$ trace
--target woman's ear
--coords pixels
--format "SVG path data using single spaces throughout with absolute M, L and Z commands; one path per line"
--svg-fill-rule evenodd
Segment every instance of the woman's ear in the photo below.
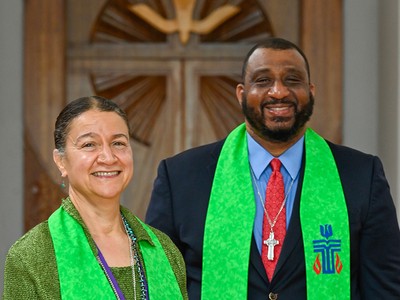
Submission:
M 64 154 L 59 151 L 58 149 L 54 149 L 53 152 L 53 159 L 58 168 L 61 173 L 62 178 L 67 176 L 67 172 L 64 166 Z

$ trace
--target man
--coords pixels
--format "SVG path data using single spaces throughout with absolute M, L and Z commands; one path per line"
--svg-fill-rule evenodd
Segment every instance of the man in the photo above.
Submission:
M 244 62 L 242 74 L 243 83 L 238 84 L 236 93 L 245 117 L 245 123 L 234 130 L 225 140 L 183 152 L 160 163 L 146 219 L 148 223 L 168 234 L 182 252 L 187 268 L 189 299 L 195 299 L 354 299 L 400 299 L 400 233 L 394 205 L 380 160 L 376 156 L 368 155 L 352 149 L 327 142 L 306 126 L 313 110 L 315 87 L 310 81 L 309 64 L 303 52 L 291 42 L 277 38 L 270 38 L 250 50 Z

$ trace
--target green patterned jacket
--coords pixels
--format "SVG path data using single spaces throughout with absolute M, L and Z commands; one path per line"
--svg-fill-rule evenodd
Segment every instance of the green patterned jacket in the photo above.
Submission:
M 54 300 L 61 299 L 59 282 L 54 250 L 49 230 L 48 222 L 44 221 L 33 228 L 17 241 L 10 249 L 7 255 L 5 266 L 3 300 L 30 299 L 50 299 Z M 179 251 L 167 235 L 156 229 L 151 227 L 162 245 L 169 261 L 175 274 L 184 299 L 188 299 L 186 288 L 186 274 L 184 262 L 182 256 Z M 131 267 L 111 267 L 112 271 L 119 284 L 122 291 L 127 299 L 134 299 L 133 295 L 132 272 Z M 88 230 L 72 202 L 68 198 L 62 201 L 63 208 L 80 223 L 84 230 L 94 254 L 97 255 L 97 250 L 94 241 L 90 235 Z M 125 208 L 121 206 L 121 210 L 137 237 L 138 241 L 143 240 L 147 240 L 151 241 L 150 237 L 132 213 Z M 137 294 L 136 298 L 140 300 L 139 289 L 137 289 Z M 137 280 L 137 286 L 139 286 L 138 276 L 135 276 Z M 143 259 L 140 253 L 140 259 L 143 264 Z M 66 247 L 68 247 L 68 242 L 66 241 Z

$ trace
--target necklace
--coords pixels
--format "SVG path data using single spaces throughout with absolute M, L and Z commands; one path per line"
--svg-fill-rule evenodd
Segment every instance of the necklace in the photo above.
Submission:
M 251 167 L 251 171 L 252 177 L 256 187 L 257 193 L 259 197 L 258 197 L 262 206 L 268 222 L 270 226 L 271 230 L 270 236 L 269 240 L 274 240 L 274 234 L 273 227 L 275 226 L 276 222 L 286 203 L 289 194 L 293 185 L 294 181 L 292 178 L 288 191 L 285 196 L 281 206 L 277 214 L 273 220 L 272 221 L 265 207 L 263 199 L 259 190 L 258 183 L 255 177 L 255 175 L 253 170 Z
M 139 276 L 140 290 L 140 300 L 144 300 L 148 299 L 148 292 L 147 285 L 145 277 L 144 270 L 139 258 L 137 246 L 137 239 L 132 230 L 125 217 L 121 214 L 122 219 L 124 224 L 124 228 L 129 238 L 130 242 L 130 256 L 132 272 L 133 281 L 134 295 L 134 299 L 136 300 L 136 278 L 135 265 Z
M 130 262 L 132 274 L 133 282 L 134 295 L 134 299 L 136 300 L 136 275 L 133 265 L 134 267 L 134 259 L 132 247 L 132 240 L 130 236 L 128 235 L 130 255 Z M 125 230 L 126 232 L 126 227 Z
M 125 300 L 125 298 L 112 272 L 100 250 L 96 245 L 98 252 L 98 254 L 97 259 L 106 276 L 107 279 L 117 299 L 118 300 Z

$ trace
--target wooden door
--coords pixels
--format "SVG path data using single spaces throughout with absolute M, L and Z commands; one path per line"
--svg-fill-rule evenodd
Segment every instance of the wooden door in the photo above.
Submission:
M 127 112 L 133 132 L 132 138 L 135 166 L 134 179 L 124 194 L 122 202 L 140 217 L 144 217 L 157 167 L 160 160 L 183 150 L 222 138 L 243 120 L 235 94 L 235 86 L 240 80 L 241 66 L 245 54 L 254 43 L 268 36 L 282 36 L 300 44 L 309 56 L 311 67 L 317 75 L 314 81 L 318 86 L 329 87 L 333 82 L 334 88 L 317 93 L 316 115 L 312 126 L 335 142 L 340 142 L 341 106 L 341 42 L 341 1 L 331 1 L 323 7 L 316 0 L 267 1 L 245 0 L 220 1 L 216 0 L 151 0 L 147 1 L 123 0 L 76 0 L 60 1 L 46 0 L 50 11 L 56 11 L 64 25 L 58 30 L 38 24 L 30 15 L 40 12 L 32 5 L 39 0 L 28 0 L 26 6 L 27 20 L 31 22 L 26 29 L 27 33 L 36 33 L 38 28 L 46 34 L 48 43 L 55 44 L 53 51 L 42 50 L 35 61 L 28 50 L 36 45 L 37 41 L 27 38 L 26 67 L 27 79 L 25 83 L 26 96 L 32 88 L 40 94 L 25 98 L 26 107 L 33 107 L 35 103 L 41 103 L 40 109 L 24 115 L 29 124 L 38 122 L 43 130 L 33 132 L 27 124 L 25 142 L 30 150 L 26 152 L 26 229 L 45 219 L 59 204 L 57 197 L 64 193 L 57 187 L 60 179 L 49 156 L 53 147 L 51 132 L 57 113 L 65 103 L 81 96 L 96 94 L 112 99 L 123 107 Z M 61 61 L 55 50 L 64 58 L 55 71 L 51 68 L 45 69 L 35 78 L 34 67 L 49 60 Z M 47 80 L 53 73 L 64 74 L 50 80 L 55 83 L 55 92 L 51 93 L 32 86 L 32 78 L 38 79 L 38 87 L 46 87 Z M 66 38 L 56 44 L 53 37 L 60 39 L 60 35 Z M 325 31 L 325 35 L 320 35 L 315 39 L 313 34 Z M 338 17 L 327 19 L 326 15 Z M 49 102 L 53 109 L 49 112 Z

